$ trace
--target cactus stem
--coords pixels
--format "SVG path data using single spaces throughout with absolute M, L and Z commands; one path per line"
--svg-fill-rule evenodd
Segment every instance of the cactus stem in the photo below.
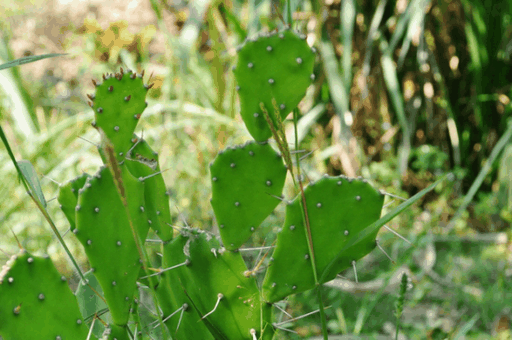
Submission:
M 355 279 L 356 283 L 358 283 L 358 280 L 356 266 L 356 261 L 353 260 L 352 263 L 353 271 L 354 269 Z
M 404 237 L 392 229 L 390 228 L 386 225 L 382 226 L 403 240 L 409 244 L 412 245 L 412 243 Z
M 207 317 L 213 313 L 217 308 L 220 302 L 224 296 L 222 293 L 219 293 L 217 296 L 217 301 L 213 309 L 202 317 L 201 320 L 205 319 Z
M 382 247 L 379 243 L 377 239 L 376 242 L 375 240 L 377 246 L 385 255 L 393 264 L 397 264 L 395 262 L 387 253 Z

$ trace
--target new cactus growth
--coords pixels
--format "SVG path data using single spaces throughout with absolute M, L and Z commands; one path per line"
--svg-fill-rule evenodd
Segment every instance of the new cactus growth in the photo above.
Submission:
M 267 144 L 260 144 L 252 142 L 233 148 L 229 148 L 218 154 L 210 168 L 212 185 L 212 204 L 219 226 L 219 230 L 225 247 L 231 250 L 239 248 L 252 234 L 261 223 L 274 209 L 279 204 L 286 175 L 286 168 L 281 157 Z
M 103 83 L 94 82 L 97 92 L 93 95 L 89 95 L 90 105 L 94 111 L 95 119 L 93 126 L 102 129 L 106 136 L 114 145 L 116 155 L 122 160 L 125 154 L 131 146 L 131 139 L 142 113 L 147 105 L 145 101 L 146 93 L 149 87 L 144 85 L 143 80 L 143 74 L 138 75 L 129 70 L 126 74 L 122 68 L 120 73 L 103 75 Z
M 76 300 L 68 285 L 66 278 L 60 275 L 49 257 L 35 257 L 23 249 L 19 254 L 12 257 L 2 268 L 0 275 L 0 334 L 6 340 L 54 339 L 62 340 L 85 339 L 89 330 L 85 325 Z
M 264 141 L 271 137 L 271 132 L 263 114 L 260 103 L 264 105 L 268 112 L 274 112 L 274 100 L 283 119 L 296 107 L 305 94 L 306 90 L 314 78 L 313 69 L 315 58 L 315 54 L 304 39 L 289 29 L 281 32 L 259 37 L 253 40 L 248 40 L 238 52 L 238 61 L 234 72 L 237 82 L 237 88 L 241 105 L 241 115 L 248 130 L 256 141 Z

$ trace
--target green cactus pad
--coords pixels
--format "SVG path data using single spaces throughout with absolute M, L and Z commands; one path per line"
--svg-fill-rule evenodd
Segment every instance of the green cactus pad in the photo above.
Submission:
M 142 113 L 147 105 L 145 101 L 146 94 L 149 87 L 144 85 L 142 75 L 137 75 L 131 71 L 124 73 L 121 68 L 121 73 L 104 75 L 102 83 L 94 82 L 96 87 L 96 93 L 93 95 L 89 95 L 90 105 L 94 111 L 95 119 L 93 126 L 102 129 L 108 138 L 114 145 L 115 152 L 120 161 L 131 146 L 131 141 L 134 131 Z
M 191 303 L 184 290 L 184 287 L 178 274 L 171 272 L 176 269 L 172 269 L 163 273 L 156 291 L 158 298 L 159 304 L 162 309 L 163 313 L 162 317 L 173 339 L 178 340 L 196 339 L 213 340 L 214 338 L 206 326 L 204 322 L 198 322 L 201 317 L 196 310 L 192 307 Z M 164 244 L 164 256 L 162 260 L 162 264 L 164 268 L 170 268 L 174 264 L 184 263 L 187 258 L 184 253 L 183 249 L 186 243 L 187 238 L 179 237 L 171 242 Z
M 325 177 L 308 187 L 304 190 L 318 277 L 326 277 L 325 282 L 332 280 L 338 273 L 352 265 L 352 261 L 360 259 L 374 249 L 377 231 L 371 234 L 360 242 L 349 248 L 339 258 L 337 255 L 348 241 L 362 230 L 380 218 L 381 211 L 384 200 L 384 196 L 364 180 L 352 179 L 341 177 Z M 313 271 L 307 240 L 307 232 L 304 224 L 298 196 L 294 201 L 287 206 L 285 223 L 278 237 L 271 264 L 268 269 L 262 285 L 263 296 L 266 302 L 276 302 L 291 294 L 305 291 L 315 287 Z M 336 264 L 331 267 L 329 273 L 323 273 L 333 260 Z
M 103 296 L 103 291 L 93 272 L 90 271 L 84 274 L 86 281 L 81 280 L 76 290 L 75 294 L 81 313 L 86 319 L 90 317 L 91 321 L 96 312 L 103 321 L 109 323 L 112 321 L 107 305 L 99 296 Z M 102 322 L 96 320 L 93 329 L 92 334 L 99 338 L 100 338 L 105 328 Z
M 171 215 L 169 205 L 169 201 L 164 180 L 162 174 L 158 174 L 160 171 L 158 160 L 158 154 L 152 150 L 145 140 L 140 139 L 134 135 L 131 141 L 132 145 L 129 154 L 126 155 L 126 163 L 131 174 L 136 178 L 143 179 L 145 188 L 145 194 L 146 210 L 148 217 L 152 222 L 150 226 L 159 236 L 165 242 L 173 238 L 173 231 L 169 224 L 171 224 Z
M 273 211 L 280 201 L 277 197 L 281 196 L 286 176 L 286 168 L 281 157 L 275 152 L 269 144 L 260 144 L 251 142 L 244 145 L 226 149 L 218 155 L 211 165 L 212 195 L 212 204 L 219 227 L 221 237 L 225 247 L 231 250 L 239 248 L 250 236 L 266 217 Z
M 241 109 L 241 114 L 249 132 L 256 141 L 263 141 L 271 137 L 271 131 L 260 107 L 262 102 L 272 118 L 275 109 L 272 100 L 276 101 L 277 107 L 283 119 L 295 108 L 305 95 L 306 90 L 314 78 L 313 71 L 315 54 L 304 39 L 289 30 L 281 32 L 260 37 L 254 40 L 248 40 L 238 53 L 238 61 L 234 73 L 238 84 L 237 89 L 240 97 Z
M 75 228 L 75 208 L 77 203 L 78 197 L 78 191 L 83 188 L 87 179 L 91 176 L 87 173 L 83 173 L 83 174 L 71 180 L 59 188 L 59 194 L 57 198 L 61 209 L 70 223 L 70 229 L 72 232 Z
M 48 258 L 36 257 L 23 250 L 18 256 L 13 256 L 2 269 L 0 273 L 0 335 L 6 340 L 26 340 L 55 339 L 66 340 L 83 339 L 87 337 L 88 329 L 84 323 L 76 300 L 67 283 L 66 279 L 60 275 L 49 257 Z
M 149 224 L 144 205 L 144 184 L 133 177 L 128 171 L 126 165 L 120 165 L 124 189 L 128 200 L 128 215 L 116 188 L 110 169 L 104 167 L 94 176 L 88 179 L 80 193 L 76 210 L 76 229 L 73 231 L 83 246 L 95 275 L 103 289 L 114 323 L 118 325 L 125 325 L 129 317 L 129 309 L 136 286 L 136 282 L 141 266 L 140 259 L 129 220 L 129 216 L 139 237 L 144 240 L 149 229 Z
M 169 253 L 168 265 L 172 266 L 189 261 L 187 265 L 183 265 L 167 272 L 168 277 L 175 276 L 175 278 L 170 278 L 169 282 L 179 280 L 182 288 L 188 299 L 188 305 L 197 311 L 215 339 L 253 339 L 250 329 L 254 329 L 257 338 L 271 339 L 273 335 L 273 328 L 270 323 L 271 315 L 271 306 L 262 302 L 254 278 L 243 276 L 247 269 L 240 253 L 226 251 L 220 248 L 219 242 L 205 233 L 198 232 L 178 236 L 171 244 L 172 249 Z M 200 319 L 192 320 L 197 323 Z M 223 297 L 219 300 L 219 293 Z

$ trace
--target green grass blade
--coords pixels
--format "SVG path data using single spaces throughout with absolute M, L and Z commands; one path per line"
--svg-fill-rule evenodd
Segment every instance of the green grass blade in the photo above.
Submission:
M 401 147 L 399 151 L 399 162 L 398 167 L 400 175 L 403 175 L 407 169 L 408 161 L 411 150 L 411 142 L 409 125 L 405 114 L 405 110 L 402 92 L 400 88 L 397 74 L 397 70 L 392 58 L 392 53 L 384 52 L 381 58 L 381 66 L 383 71 L 383 75 L 387 90 L 389 94 L 399 122 L 402 130 L 402 140 Z M 389 51 L 389 48 L 386 41 L 382 38 L 380 46 L 382 51 Z
M 48 54 L 24 57 L 10 61 L 6 63 L 0 65 L 0 70 L 1 70 L 17 66 L 24 64 L 31 63 L 39 60 L 61 56 L 67 54 L 63 54 L 53 53 L 52 54 Z
M 388 0 L 381 0 L 378 5 L 376 9 L 373 17 L 371 22 L 366 45 L 365 49 L 365 53 L 362 70 L 362 75 L 364 79 L 367 79 L 370 73 L 370 63 L 372 58 L 373 50 L 373 45 L 378 36 L 378 29 L 382 21 L 384 11 Z M 368 89 L 366 81 L 362 90 L 362 99 L 366 98 L 368 94 Z
M 352 76 L 352 42 L 355 20 L 356 15 L 355 0 L 347 0 L 342 2 L 340 16 L 341 25 L 340 29 L 342 33 L 342 43 L 343 47 L 342 64 L 342 76 L 345 86 L 345 88 L 349 90 L 351 88 Z
M 18 166 L 21 171 L 31 190 L 32 195 L 39 200 L 40 204 L 46 209 L 47 207 L 47 203 L 42 190 L 39 179 L 36 172 L 34 167 L 29 161 L 25 160 L 17 161 Z
M 350 247 L 359 242 L 365 238 L 376 230 L 380 228 L 402 212 L 416 202 L 426 194 L 432 190 L 448 176 L 447 174 L 440 179 L 435 182 L 426 188 L 422 190 L 412 197 L 405 201 L 390 212 L 375 222 L 358 233 L 357 237 L 355 237 L 349 242 L 345 246 L 338 254 L 335 258 L 337 258 Z M 324 283 L 325 276 L 329 274 L 331 269 L 335 262 L 331 262 L 325 269 L 319 281 Z

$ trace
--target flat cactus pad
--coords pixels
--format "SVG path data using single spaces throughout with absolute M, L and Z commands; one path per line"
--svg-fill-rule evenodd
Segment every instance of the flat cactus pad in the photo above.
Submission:
M 259 37 L 253 40 L 248 40 L 241 48 L 238 53 L 238 61 L 234 72 L 237 82 L 237 89 L 240 97 L 241 109 L 241 115 L 252 137 L 258 141 L 263 141 L 271 137 L 271 131 L 260 106 L 262 102 L 271 118 L 275 112 L 274 99 L 280 115 L 283 118 L 294 109 L 303 98 L 308 87 L 314 78 L 313 71 L 315 54 L 305 40 L 290 30 Z
M 219 227 L 221 237 L 226 248 L 230 250 L 237 249 L 247 240 L 266 217 L 273 211 L 280 201 L 277 197 L 281 196 L 286 176 L 286 168 L 281 157 L 272 148 L 269 144 L 250 143 L 225 150 L 218 155 L 211 165 L 212 195 L 212 204 Z
M 317 182 L 308 186 L 305 190 L 306 204 L 318 277 L 326 277 L 324 283 L 334 278 L 338 273 L 352 265 L 352 261 L 362 258 L 375 248 L 376 231 L 337 256 L 351 238 L 356 237 L 359 232 L 380 218 L 381 211 L 384 200 L 384 196 L 363 180 L 340 177 L 324 177 Z M 287 206 L 285 223 L 281 231 L 278 235 L 276 247 L 272 256 L 272 261 L 265 276 L 262 288 L 265 301 L 270 302 L 276 302 L 289 295 L 308 290 L 315 287 L 312 263 L 312 255 L 309 251 L 307 240 L 307 234 L 299 201 L 302 197 L 298 196 L 294 201 Z M 329 267 L 329 273 L 323 272 Z M 335 265 L 329 266 L 333 261 Z
M 76 300 L 68 285 L 66 278 L 60 275 L 49 257 L 45 258 L 34 256 L 23 250 L 21 253 L 13 257 L 4 265 L 0 274 L 0 335 L 6 340 L 32 340 L 49 339 L 68 340 L 83 339 L 87 337 L 88 330 L 84 322 Z

